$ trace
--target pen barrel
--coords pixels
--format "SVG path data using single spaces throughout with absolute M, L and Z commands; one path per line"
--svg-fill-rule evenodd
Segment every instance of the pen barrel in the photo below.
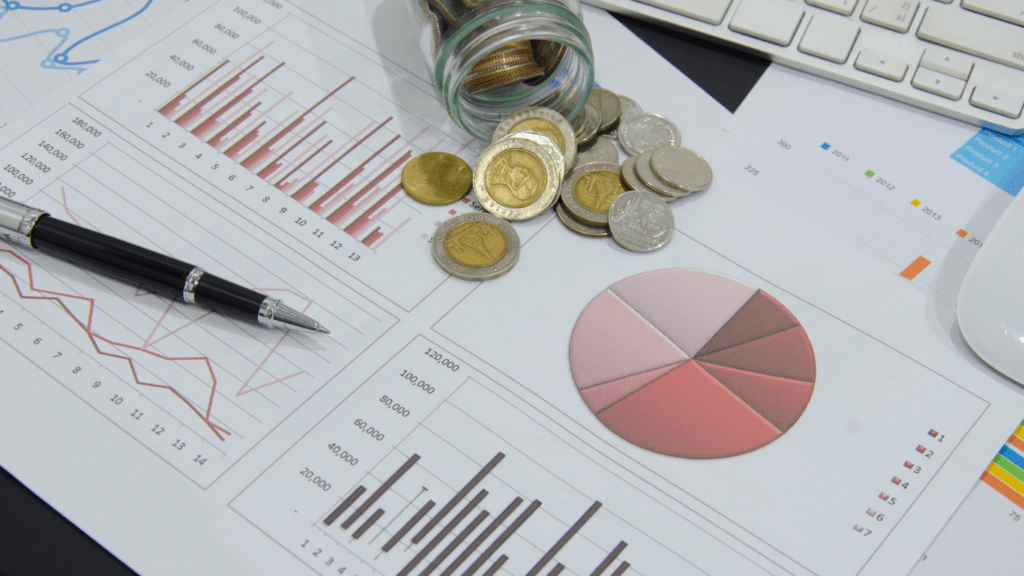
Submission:
M 153 293 L 171 298 L 181 298 L 185 280 L 195 266 L 170 257 L 79 226 L 61 221 L 48 216 L 41 216 L 31 231 L 32 245 L 37 249 L 68 260 L 75 264 L 125 282 L 138 285 Z
M 214 310 L 223 315 L 249 323 L 256 322 L 262 303 L 267 297 L 266 295 L 239 285 L 208 273 L 203 273 L 194 291 L 195 304 Z M 181 292 L 179 288 L 179 297 Z

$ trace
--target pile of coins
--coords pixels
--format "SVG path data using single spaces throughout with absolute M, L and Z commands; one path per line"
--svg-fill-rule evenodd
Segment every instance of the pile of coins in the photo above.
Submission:
M 455 202 L 468 193 L 470 182 L 484 213 L 460 214 L 441 224 L 431 242 L 435 261 L 449 274 L 467 280 L 488 280 L 506 273 L 518 260 L 520 240 L 509 222 L 530 220 L 554 208 L 558 218 L 572 233 L 594 238 L 611 236 L 621 247 L 634 252 L 651 252 L 667 244 L 674 231 L 674 216 L 667 202 L 708 188 L 714 175 L 710 166 L 699 154 L 678 145 L 682 136 L 674 123 L 658 114 L 645 113 L 635 101 L 602 88 L 595 88 L 583 111 L 571 123 L 558 113 L 543 107 L 524 108 L 507 116 L 497 127 L 491 145 L 481 154 L 473 170 L 458 157 L 442 153 L 427 153 L 411 160 L 403 170 L 402 183 L 410 197 L 433 206 Z M 630 157 L 620 165 L 617 141 Z

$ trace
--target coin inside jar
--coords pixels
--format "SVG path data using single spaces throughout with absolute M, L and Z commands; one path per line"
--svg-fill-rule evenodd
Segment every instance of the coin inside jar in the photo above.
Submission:
M 402 186 L 409 197 L 424 204 L 436 206 L 451 204 L 460 200 L 468 193 L 472 184 L 472 170 L 466 162 L 457 156 L 441 152 L 429 152 L 412 158 L 402 170 L 401 179 Z
M 609 163 L 592 163 L 575 170 L 563 184 L 560 195 L 565 208 L 576 220 L 592 226 L 608 226 L 608 212 L 615 199 L 627 191 L 621 181 L 618 165 Z
M 446 272 L 460 279 L 478 281 L 489 280 L 507 273 L 514 265 L 518 259 L 520 248 L 520 241 L 518 235 L 509 223 L 490 214 L 469 213 L 452 217 L 439 226 L 433 237 L 432 250 L 435 261 Z

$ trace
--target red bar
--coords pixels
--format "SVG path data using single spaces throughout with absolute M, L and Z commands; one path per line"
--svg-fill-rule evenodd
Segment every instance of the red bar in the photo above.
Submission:
M 351 77 L 334 89 L 306 110 L 294 121 L 285 128 L 277 133 L 252 154 L 242 162 L 243 167 L 249 169 L 269 153 L 271 148 L 275 143 L 286 135 L 304 120 L 305 116 L 326 100 L 331 97 L 355 78 Z
M 389 117 L 382 122 L 365 136 L 356 142 L 340 156 L 333 161 L 316 175 L 293 196 L 296 200 L 301 201 L 305 199 L 317 186 L 316 181 L 345 157 L 374 134 L 388 122 L 393 118 Z M 361 170 L 361 166 L 360 168 L 356 170 Z
M 229 110 L 250 94 L 252 93 L 253 89 L 285 64 L 282 62 L 258 79 L 246 89 L 230 100 L 213 114 L 195 128 L 191 132 L 198 137 L 203 138 L 208 131 L 213 127 L 220 116 Z
M 227 60 L 224 60 L 210 71 L 187 87 L 186 89 L 180 92 L 166 104 L 158 109 L 158 112 L 166 117 L 170 117 L 176 110 L 188 92 L 204 81 L 228 62 Z
M 412 151 L 407 151 L 405 154 L 358 192 L 350 198 L 327 218 L 331 223 L 337 225 L 354 209 L 353 205 L 365 194 L 393 171 L 399 167 L 412 156 Z
M 249 117 L 254 110 L 262 104 L 259 101 L 226 126 L 207 142 L 211 146 L 219 150 L 224 143 L 223 140 L 229 132 L 238 126 L 242 122 Z
M 401 137 L 397 134 L 383 146 L 368 157 L 345 177 L 309 206 L 311 210 L 317 211 L 326 204 L 331 197 L 364 169 L 367 164 L 381 153 L 388 147 Z
M 298 139 L 295 143 L 278 156 L 257 174 L 261 179 L 266 179 L 274 172 L 282 166 L 281 159 L 291 152 L 326 123 L 326 121 L 320 121 L 322 122 L 305 134 L 302 138 Z
M 259 133 L 258 132 L 261 127 L 266 124 L 265 122 L 261 122 L 241 139 L 229 148 L 224 154 L 236 161 L 241 150 L 245 148 L 251 141 L 258 137 Z
M 386 236 L 380 240 L 377 246 L 368 245 L 370 248 L 375 250 L 385 243 L 388 239 L 394 235 L 407 224 L 411 221 L 411 218 L 407 218 L 406 220 L 402 222 L 399 226 L 394 229 Z
M 364 227 L 368 226 L 371 222 L 375 220 L 374 215 L 385 204 L 402 190 L 402 185 L 401 182 L 364 212 L 348 226 L 343 231 L 354 237 L 360 233 Z
M 240 79 L 241 75 L 254 65 L 262 60 L 263 56 L 261 56 L 256 60 L 247 66 L 236 74 L 226 82 L 222 84 L 209 94 L 200 100 L 195 104 L 190 109 L 175 120 L 175 123 L 184 128 L 202 112 L 202 108 L 217 96 L 228 88 Z
M 379 226 L 368 235 L 361 241 L 364 245 L 369 246 L 381 236 L 383 235 Z
M 292 186 L 294 182 L 285 182 L 285 180 L 298 170 L 310 160 L 319 154 L 334 141 L 329 139 L 327 142 L 318 148 L 311 154 L 294 167 L 291 171 L 279 180 L 275 185 L 277 189 L 284 191 L 286 187 Z

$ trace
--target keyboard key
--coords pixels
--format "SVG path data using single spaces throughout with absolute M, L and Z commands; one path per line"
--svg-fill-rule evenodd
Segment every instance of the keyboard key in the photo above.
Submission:
M 855 68 L 862 71 L 897 82 L 901 82 L 904 78 L 910 64 L 905 60 L 891 56 L 885 53 L 869 49 L 862 49 L 855 63 Z
M 736 32 L 783 46 L 789 46 L 804 15 L 803 3 L 789 0 L 744 0 L 740 5 L 729 24 L 729 28 Z
M 846 16 L 850 16 L 858 4 L 858 0 L 806 0 L 807 4 L 837 13 Z
M 962 5 L 963 8 L 1015 24 L 1024 26 L 1024 12 L 1020 0 L 963 0 Z
M 925 51 L 919 66 L 951 76 L 961 80 L 967 80 L 973 68 L 974 63 L 971 58 L 963 54 L 951 52 L 938 48 L 930 48 Z
M 720 25 L 730 5 L 733 0 L 638 0 L 641 2 L 691 18 L 714 25 Z
M 799 51 L 840 64 L 846 63 L 860 30 L 860 26 L 852 21 L 825 13 L 814 14 L 798 47 Z
M 1024 70 L 1024 29 L 956 8 L 947 8 L 934 5 L 928 7 L 917 33 L 919 38 L 1015 68 Z
M 1024 107 L 1024 94 L 1007 90 L 1001 87 L 979 84 L 974 90 L 970 99 L 970 105 L 1012 118 L 1019 118 Z
M 919 6 L 918 0 L 869 0 L 860 18 L 864 21 L 901 33 L 907 33 Z
M 912 81 L 912 85 L 916 88 L 953 100 L 959 100 L 961 97 L 966 86 L 966 81 L 932 70 L 923 67 L 919 67 Z

